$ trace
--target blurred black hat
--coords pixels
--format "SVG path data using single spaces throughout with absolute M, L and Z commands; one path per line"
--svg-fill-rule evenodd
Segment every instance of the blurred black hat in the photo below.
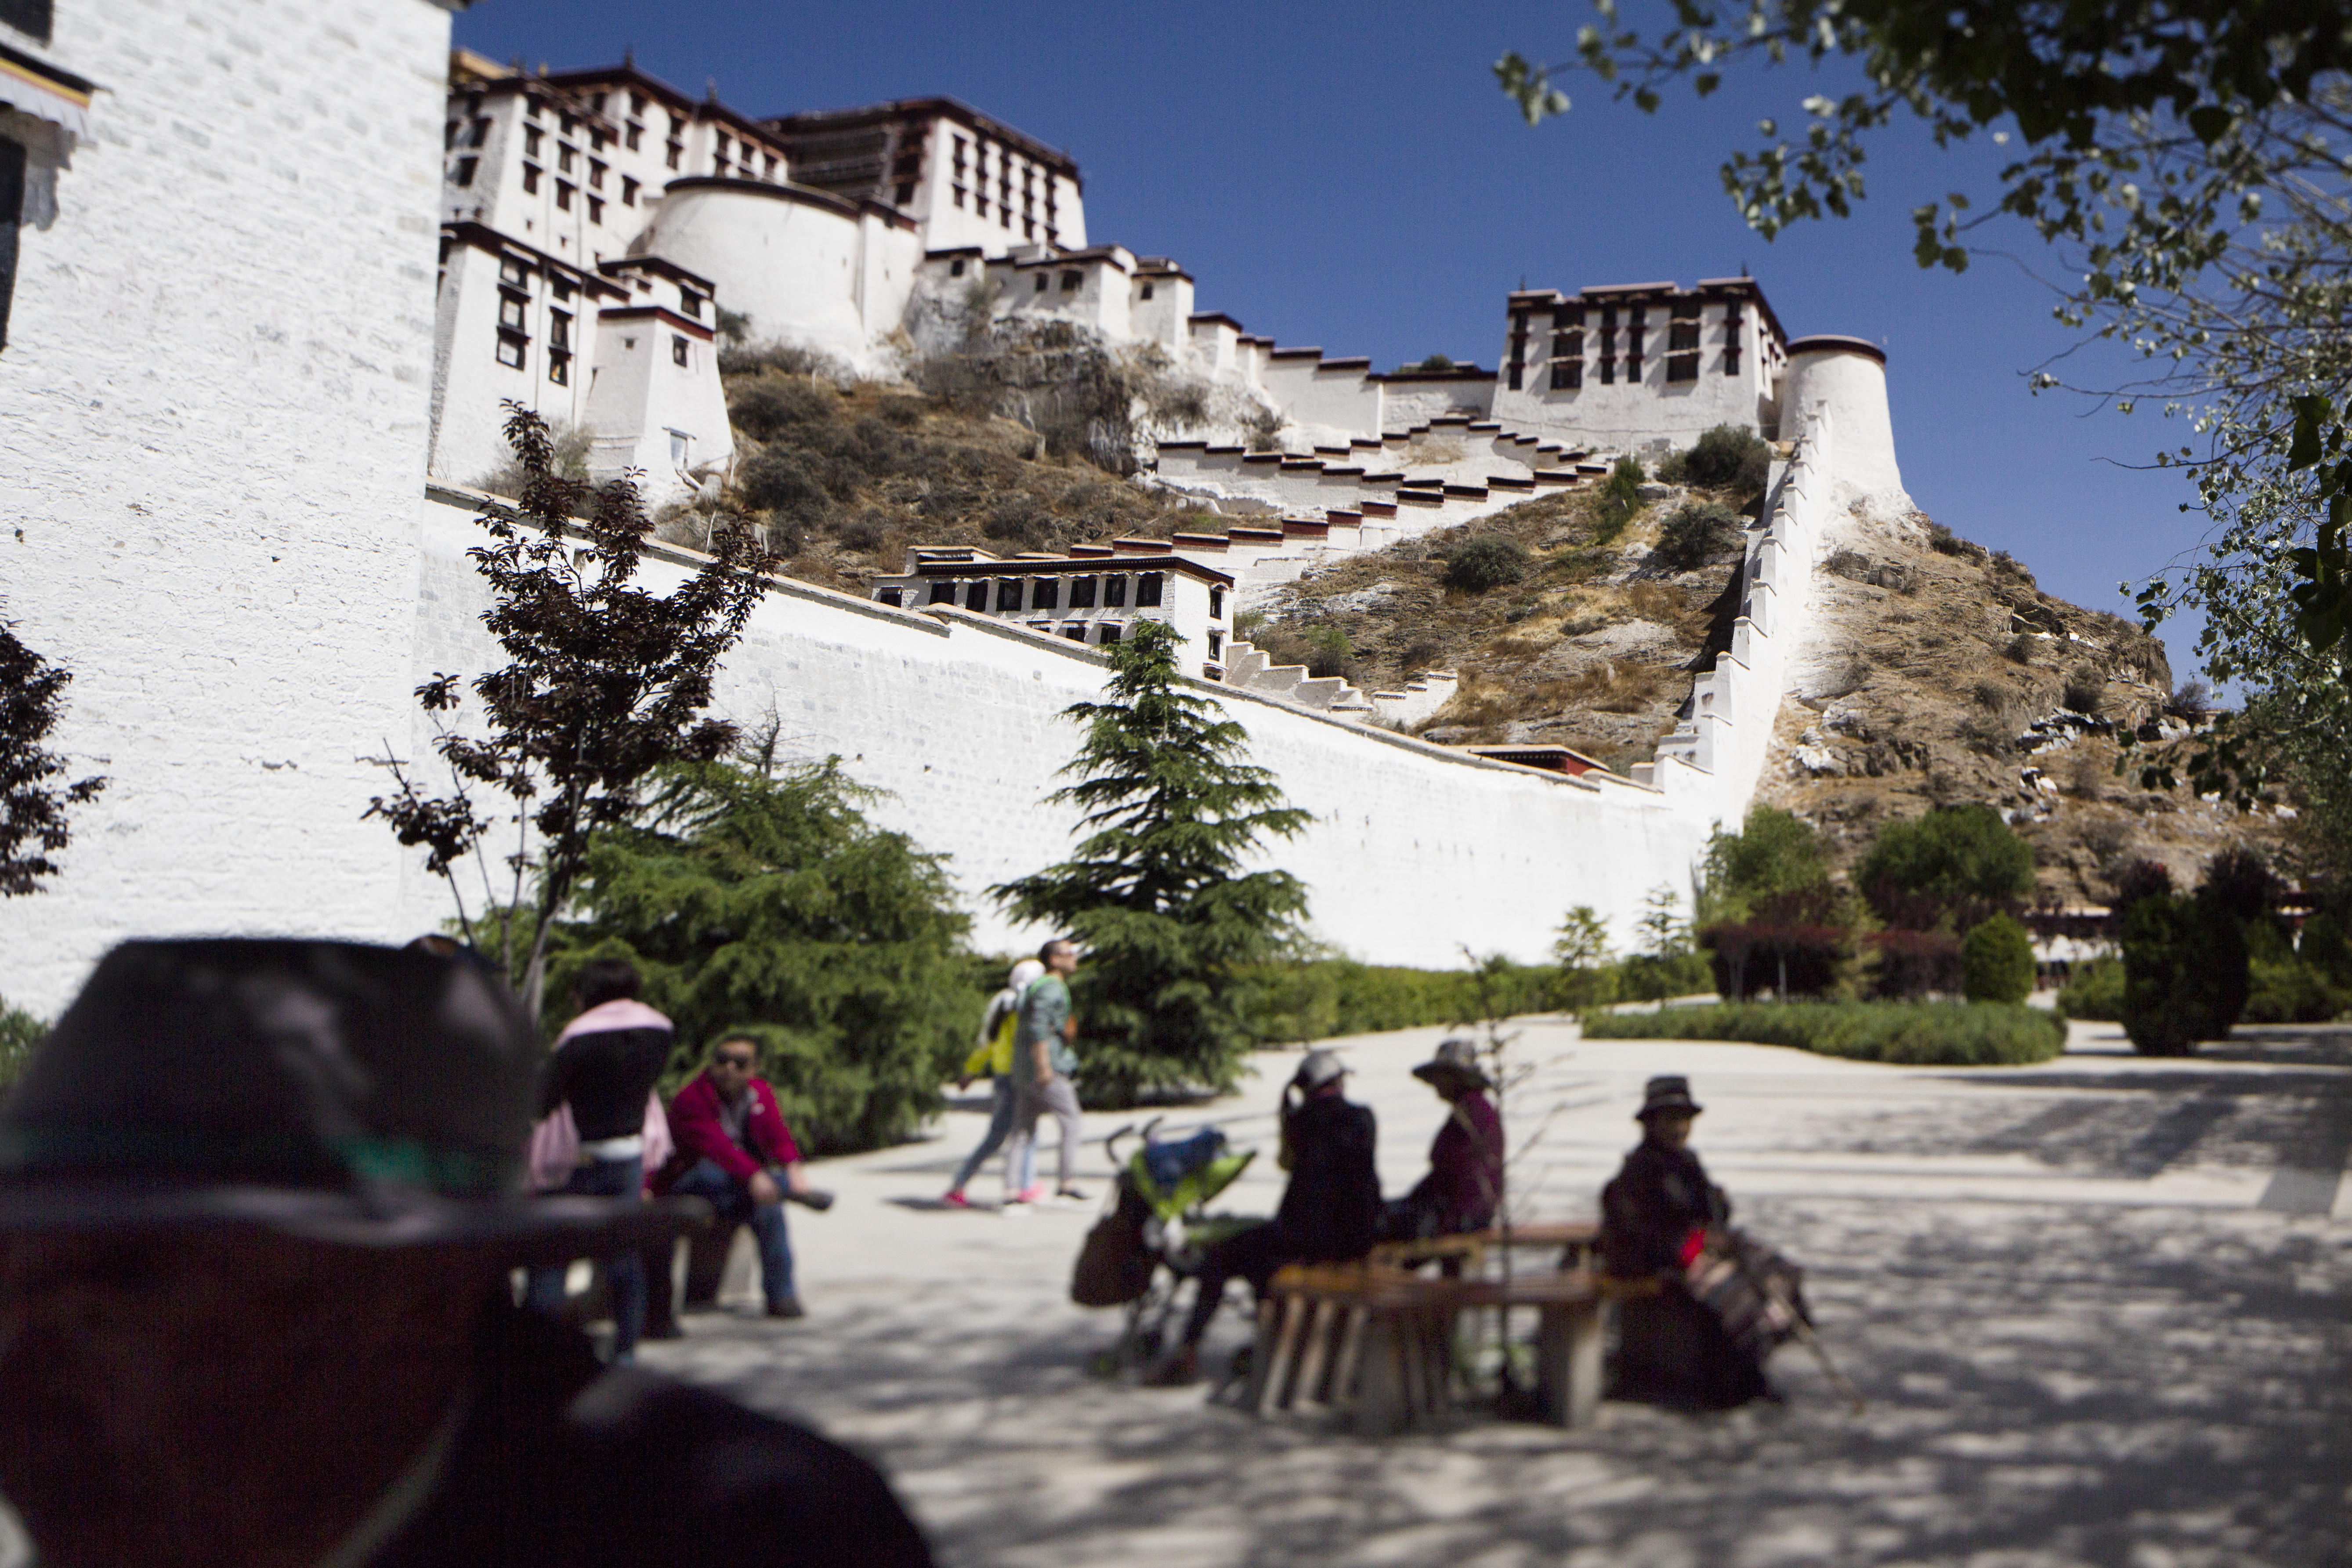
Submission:
M 1692 1099 L 1686 1078 L 1676 1075 L 1664 1075 L 1651 1078 L 1645 1085 L 1643 1104 L 1635 1120 L 1645 1121 L 1654 1115 L 1665 1114 L 1689 1116 L 1698 1115 L 1704 1109 Z
M 549 1262 L 660 1239 L 704 1217 L 700 1203 L 525 1196 L 520 1184 L 540 1054 L 529 1020 L 509 991 L 478 965 L 424 952 L 333 942 L 208 940 L 125 942 L 105 956 L 0 1108 L 0 1231 L 114 1229 L 196 1224 L 244 1225 L 349 1245 L 466 1244 L 491 1247 L 519 1262 Z
M 1493 1088 L 1492 1080 L 1479 1063 L 1476 1045 L 1471 1040 L 1457 1037 L 1444 1040 L 1438 1047 L 1432 1059 L 1412 1068 L 1412 1075 L 1434 1086 L 1443 1081 L 1458 1083 L 1466 1082 L 1482 1090 Z

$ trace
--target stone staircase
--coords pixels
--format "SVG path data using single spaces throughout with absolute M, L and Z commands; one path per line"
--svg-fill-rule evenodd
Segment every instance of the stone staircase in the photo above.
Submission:
M 1227 645 L 1223 683 L 1271 696 L 1304 708 L 1401 727 L 1414 725 L 1436 712 L 1454 694 L 1459 681 L 1453 672 L 1431 672 L 1416 679 L 1402 690 L 1366 693 L 1339 677 L 1312 678 L 1304 665 L 1274 665 L 1265 652 L 1244 640 Z

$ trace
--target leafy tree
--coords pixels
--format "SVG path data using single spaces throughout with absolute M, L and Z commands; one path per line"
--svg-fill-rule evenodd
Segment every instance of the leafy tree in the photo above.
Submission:
M 2242 924 L 2214 899 L 2174 894 L 2143 898 L 2133 904 L 2125 918 L 2123 939 L 2125 977 L 2122 1019 L 2126 1036 L 2142 1054 L 2163 1056 L 2190 1055 L 2199 1040 L 2225 1038 L 2243 1009 L 2250 989 L 2249 960 Z
M 626 955 L 641 969 L 646 999 L 677 1023 L 678 1048 L 667 1077 L 672 1086 L 700 1068 L 705 1048 L 725 1031 L 743 1030 L 763 1041 L 763 1067 L 803 1143 L 821 1152 L 872 1148 L 906 1139 L 938 1108 L 939 1083 L 952 1074 L 983 1001 L 963 946 L 970 920 L 957 910 L 942 858 L 869 823 L 864 811 L 879 795 L 845 778 L 837 760 L 777 769 L 771 755 L 667 767 L 635 816 L 596 836 L 574 903 L 580 917 L 560 928 L 550 969 L 551 994 L 562 996 L 579 966 L 593 956 Z
M 1673 887 L 1662 883 L 1645 898 L 1643 913 L 1636 923 L 1642 947 L 1622 964 L 1626 986 L 1638 998 L 1657 1003 L 1662 1007 L 1668 997 L 1708 984 L 1708 966 L 1693 950 L 1689 927 L 1679 913 L 1680 897 Z
M 2032 994 L 2036 965 L 2030 935 L 2021 922 L 2006 913 L 1996 914 L 1971 929 L 1963 940 L 1961 949 L 1964 996 L 1970 1002 L 2023 1003 Z
M 712 557 L 673 592 L 658 595 L 635 581 L 654 525 L 633 482 L 624 478 L 594 489 L 560 474 L 548 426 L 535 414 L 509 401 L 506 436 L 527 479 L 515 511 L 489 505 L 477 520 L 490 539 L 468 552 L 493 601 L 481 618 L 510 661 L 470 681 L 484 734 L 466 734 L 460 676 L 437 673 L 415 693 L 437 733 L 434 748 L 450 771 L 450 793 L 430 795 L 405 762 L 384 756 L 398 793 L 375 798 L 364 816 L 384 818 L 404 846 L 425 847 L 427 869 L 448 883 L 467 940 L 496 959 L 534 1014 L 543 995 L 547 943 L 584 872 L 595 837 L 635 815 L 648 778 L 667 763 L 719 760 L 739 742 L 735 725 L 706 715 L 717 666 L 738 638 L 776 561 L 740 521 L 712 530 Z M 457 867 L 470 859 L 482 879 L 484 930 L 468 912 Z M 492 879 L 490 833 L 512 829 L 503 896 Z
M 1565 1011 L 1580 1014 L 1615 999 L 1618 975 L 1608 964 L 1609 942 L 1606 924 L 1590 905 L 1578 905 L 1568 910 L 1553 944 L 1552 954 L 1559 971 L 1557 985 L 1558 1005 Z
M 1987 805 L 1971 804 L 1937 808 L 1916 819 L 1885 825 L 1853 871 L 1853 879 L 1873 908 L 1890 925 L 1917 930 L 1960 930 L 1974 926 L 1993 911 L 2009 911 L 2033 889 L 2033 850 Z
M 47 1026 L 33 1015 L 0 998 L 0 1098 L 5 1098 L 28 1061 L 35 1048 L 47 1035 Z
M 1147 1090 L 1198 1086 L 1229 1089 L 1252 1037 L 1234 986 L 1236 969 L 1279 955 L 1297 941 L 1307 898 L 1299 879 L 1282 870 L 1242 871 L 1243 861 L 1269 837 L 1290 837 L 1308 825 L 1310 813 L 1287 805 L 1271 773 L 1244 761 L 1246 735 L 1241 724 L 1220 717 L 1213 701 L 1176 684 L 1177 634 L 1163 622 L 1147 619 L 1109 652 L 1112 668 L 1105 701 L 1074 704 L 1065 714 L 1087 726 L 1086 741 L 1063 773 L 1078 781 L 1048 795 L 1047 804 L 1078 805 L 1087 835 L 1069 861 L 990 889 L 1017 918 L 1069 931 L 1087 952 L 1075 987 L 1080 1052 L 1089 1099 L 1103 1104 L 1130 1103 Z
M 26 646 L 16 637 L 13 624 L 0 619 L 0 898 L 25 896 L 41 890 L 41 879 L 57 876 L 63 869 L 48 857 L 66 848 L 69 841 L 68 808 L 92 801 L 110 782 L 102 775 L 61 783 L 69 764 L 44 744 L 62 712 L 64 689 L 72 674 Z
M 1819 837 L 1811 826 L 1787 811 L 1759 803 L 1751 806 L 1739 832 L 1717 827 L 1711 837 L 1703 866 L 1702 914 L 1742 919 L 1752 911 L 1755 900 L 1767 895 L 1795 891 L 1826 880 L 1828 873 Z

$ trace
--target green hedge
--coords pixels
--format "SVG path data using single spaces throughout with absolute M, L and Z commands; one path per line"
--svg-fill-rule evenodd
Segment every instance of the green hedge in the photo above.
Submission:
M 2120 956 L 2100 956 L 2074 967 L 2054 1000 L 2057 1012 L 2066 1018 L 2089 1021 L 2117 1022 L 2121 1021 L 2126 974 Z
M 0 1095 L 5 1095 L 21 1073 L 35 1047 L 47 1033 L 47 1026 L 31 1014 L 11 1005 L 0 997 Z
M 1346 960 L 1319 960 L 1304 963 L 1259 966 L 1241 973 L 1242 1010 L 1260 1045 L 1273 1046 L 1347 1035 L 1473 1021 L 1483 1016 L 1478 981 L 1467 971 L 1434 971 L 1368 965 Z M 1559 972 L 1551 967 L 1490 963 L 1483 972 L 1486 991 L 1499 1016 L 1543 1011 L 1551 1006 Z
M 1967 1066 L 2039 1062 L 2058 1056 L 2065 1041 L 2064 1024 L 2047 1014 L 2020 1005 L 1987 1003 L 1840 1002 L 1740 1004 L 1601 1015 L 1585 1020 L 1587 1038 L 1714 1039 L 1782 1046 L 1847 1058 L 1913 1065 Z

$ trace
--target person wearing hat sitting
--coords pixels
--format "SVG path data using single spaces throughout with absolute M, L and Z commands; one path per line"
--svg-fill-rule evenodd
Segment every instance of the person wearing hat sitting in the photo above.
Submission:
M 1262 1298 L 1274 1274 L 1290 1262 L 1353 1261 L 1368 1253 L 1375 1238 L 1381 1205 L 1375 1163 L 1376 1121 L 1371 1110 L 1341 1096 L 1347 1069 L 1334 1052 L 1319 1049 L 1307 1052 L 1285 1091 L 1281 1110 L 1281 1163 L 1291 1173 L 1274 1221 L 1244 1229 L 1205 1249 L 1197 1281 L 1195 1297 L 1180 1342 L 1146 1379 L 1155 1386 L 1181 1385 L 1198 1378 L 1198 1347 L 1231 1279 L 1246 1278 Z
M 1655 1281 L 1655 1293 L 1630 1295 L 1619 1303 L 1619 1342 L 1609 1377 L 1609 1396 L 1692 1411 L 1730 1408 L 1770 1393 L 1759 1365 L 1733 1344 L 1717 1318 L 1685 1288 L 1685 1271 L 1711 1232 L 1727 1226 L 1732 1207 L 1725 1193 L 1711 1184 L 1700 1161 L 1687 1147 L 1694 1121 L 1701 1111 L 1684 1076 L 1651 1078 L 1638 1118 L 1644 1136 L 1601 1194 L 1600 1248 L 1607 1273 L 1616 1279 Z
M 1381 1222 L 1381 1240 L 1416 1240 L 1483 1230 L 1493 1223 L 1499 1205 L 1504 1175 L 1504 1137 L 1500 1118 L 1489 1097 L 1493 1081 L 1479 1065 L 1474 1043 L 1456 1037 L 1442 1042 L 1433 1058 L 1412 1070 L 1450 1105 L 1449 1115 L 1432 1143 L 1429 1173 L 1406 1195 L 1386 1205 Z
M 323 941 L 130 942 L 104 957 L 0 1109 L 0 1484 L 48 1568 L 116 1568 L 130 1563 L 237 1568 L 410 1568 L 449 1564 L 584 1568 L 667 1561 L 682 1548 L 732 1565 L 928 1565 L 926 1544 L 877 1469 L 843 1447 L 711 1393 L 600 1361 L 578 1329 L 514 1305 L 509 1272 L 655 1242 L 704 1215 L 699 1203 L 523 1194 L 522 1167 L 540 1049 L 513 995 L 478 966 L 424 952 Z

